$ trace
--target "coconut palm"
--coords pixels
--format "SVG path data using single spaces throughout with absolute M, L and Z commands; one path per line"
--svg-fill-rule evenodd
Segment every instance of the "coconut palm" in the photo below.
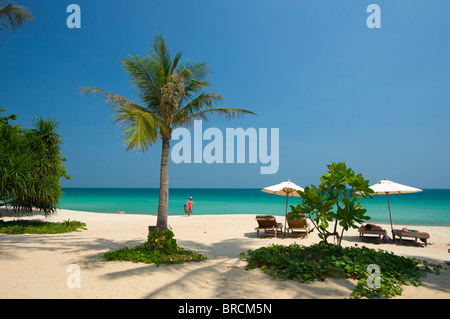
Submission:
M 207 120 L 210 115 L 217 115 L 232 118 L 254 113 L 245 109 L 217 107 L 222 98 L 218 93 L 207 93 L 203 90 L 210 85 L 205 79 L 209 74 L 209 68 L 207 64 L 187 61 L 184 65 L 180 64 L 182 53 L 178 52 L 173 59 L 167 45 L 165 37 L 161 35 L 156 35 L 153 42 L 153 49 L 148 56 L 142 57 L 130 55 L 130 58 L 121 59 L 123 66 L 138 94 L 141 104 L 135 103 L 119 95 L 94 87 L 80 87 L 82 93 L 89 96 L 98 93 L 103 95 L 112 106 L 114 122 L 120 126 L 124 135 L 124 140 L 127 150 L 136 149 L 143 153 L 151 146 L 161 139 L 162 149 L 160 171 L 160 186 L 157 223 L 156 227 L 162 230 L 167 229 L 169 184 L 168 167 L 171 133 L 176 127 L 187 126 L 195 119 Z
M 27 20 L 32 20 L 33 18 L 32 14 L 30 10 L 22 6 L 17 5 L 9 4 L 2 6 L 0 3 L 0 33 L 6 30 L 10 29 L 14 31 L 19 27 Z

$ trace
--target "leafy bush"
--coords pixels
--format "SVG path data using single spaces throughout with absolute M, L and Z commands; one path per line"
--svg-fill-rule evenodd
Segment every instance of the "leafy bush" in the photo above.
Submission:
M 6 221 L 0 220 L 0 233 L 13 234 L 48 234 L 65 233 L 79 231 L 86 229 L 86 224 L 82 222 L 69 220 L 61 222 L 46 222 L 38 221 L 22 220 Z
M 327 164 L 328 172 L 320 178 L 321 184 L 317 187 L 313 185 L 305 187 L 304 191 L 297 191 L 303 202 L 295 207 L 290 205 L 292 211 L 288 214 L 291 219 L 301 215 L 309 215 L 311 221 L 314 227 L 318 232 L 318 236 L 326 243 L 328 243 L 328 238 L 333 236 L 338 239 L 338 244 L 340 247 L 343 236 L 343 232 L 351 228 L 357 228 L 357 225 L 371 218 L 365 215 L 367 210 L 362 207 L 360 200 L 362 198 L 371 197 L 370 194 L 374 192 L 368 186 L 369 182 L 361 174 L 357 174 L 351 169 L 346 167 L 345 162 L 337 163 Z M 334 231 L 329 230 L 330 223 L 334 220 Z M 341 226 L 341 235 L 337 231 L 337 225 Z
M 54 213 L 56 209 L 63 192 L 60 182 L 61 177 L 70 178 L 66 173 L 66 166 L 61 165 L 66 159 L 61 157 L 62 138 L 57 132 L 58 123 L 53 120 L 39 117 L 34 120 L 32 129 L 25 129 L 18 125 L 10 123 L 18 117 L 14 114 L 7 117 L 0 117 L 0 206 L 11 206 L 15 211 L 31 212 L 33 207 L 42 211 L 46 214 Z M 0 114 L 5 111 L 0 107 Z
M 158 266 L 163 263 L 172 264 L 183 263 L 189 261 L 199 261 L 206 260 L 207 257 L 195 252 L 189 251 L 178 246 L 171 229 L 167 229 L 161 232 L 157 227 L 152 231 L 149 234 L 146 242 L 133 248 L 125 247 L 113 252 L 108 252 L 104 254 L 105 259 L 109 261 L 113 260 L 139 262 L 150 264 L 154 263 Z
M 322 242 L 308 247 L 294 243 L 290 246 L 278 245 L 273 245 L 241 253 L 242 259 L 248 262 L 247 269 L 261 268 L 264 272 L 280 278 L 296 280 L 306 283 L 316 280 L 323 281 L 328 277 L 352 278 L 358 280 L 358 284 L 350 295 L 354 298 L 366 297 L 370 298 L 385 297 L 390 298 L 402 293 L 402 285 L 411 285 L 420 286 L 420 277 L 434 271 L 438 274 L 442 266 L 433 264 L 413 258 L 399 256 L 387 251 L 371 249 L 357 246 L 344 248 L 333 245 L 327 245 Z M 368 281 L 369 273 L 367 272 L 368 266 L 374 264 L 380 266 L 380 284 L 378 288 L 369 288 Z

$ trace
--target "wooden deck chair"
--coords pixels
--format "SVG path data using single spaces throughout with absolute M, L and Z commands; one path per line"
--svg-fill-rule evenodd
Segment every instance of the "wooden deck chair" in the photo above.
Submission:
M 258 215 L 256 216 L 256 220 L 258 223 L 258 227 L 254 228 L 257 232 L 257 236 L 259 239 L 259 231 L 263 229 L 266 235 L 269 231 L 269 234 L 274 233 L 275 237 L 277 237 L 277 233 L 278 231 L 282 232 L 282 224 L 277 222 L 274 216 L 270 215 Z
M 398 236 L 400 240 L 400 244 L 403 245 L 403 240 L 402 242 L 403 237 L 410 237 L 415 239 L 416 243 L 418 238 L 419 239 L 423 242 L 424 242 L 426 248 L 428 242 L 426 241 L 430 238 L 430 234 L 425 232 L 413 231 L 405 229 L 400 230 L 398 229 L 394 229 L 393 232 L 394 240 L 395 242 L 395 237 Z
M 359 235 L 359 236 L 363 238 L 366 235 L 375 235 L 377 236 L 384 241 L 386 241 L 387 232 L 380 226 L 373 224 L 367 224 L 362 226 L 358 229 Z
M 309 226 L 306 218 L 304 217 L 300 217 L 302 218 L 296 218 L 292 220 L 287 219 L 288 226 L 286 230 L 287 230 L 288 234 L 290 233 L 291 235 L 298 234 L 307 237 L 309 232 Z

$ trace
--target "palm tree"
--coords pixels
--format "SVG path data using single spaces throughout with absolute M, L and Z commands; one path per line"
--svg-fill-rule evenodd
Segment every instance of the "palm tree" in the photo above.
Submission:
M 180 64 L 182 53 L 178 52 L 173 59 L 164 36 L 156 35 L 153 42 L 153 49 L 148 56 L 142 57 L 130 55 L 130 58 L 121 59 L 124 68 L 137 92 L 142 104 L 134 103 L 121 96 L 98 88 L 88 87 L 80 87 L 82 94 L 90 96 L 97 93 L 101 93 L 112 106 L 114 122 L 122 128 L 122 134 L 125 135 L 124 141 L 127 146 L 127 150 L 136 149 L 143 153 L 158 140 L 162 140 L 162 149 L 160 171 L 160 186 L 157 223 L 156 227 L 162 230 L 167 229 L 169 184 L 168 167 L 171 133 L 176 127 L 187 126 L 195 119 L 207 120 L 210 115 L 216 115 L 232 118 L 254 113 L 247 110 L 235 108 L 222 108 L 217 105 L 223 99 L 218 93 L 207 93 L 203 90 L 210 85 L 205 79 L 209 74 L 209 68 L 207 64 L 187 61 L 184 65 Z
M 10 29 L 14 31 L 19 27 L 27 20 L 33 20 L 32 14 L 30 10 L 22 6 L 16 5 L 8 4 L 5 6 L 0 6 L 0 33 L 6 30 Z

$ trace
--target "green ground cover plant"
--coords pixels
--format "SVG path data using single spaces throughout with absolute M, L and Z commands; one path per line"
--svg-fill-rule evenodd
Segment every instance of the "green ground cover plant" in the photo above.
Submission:
M 324 242 L 307 247 L 295 243 L 289 246 L 279 245 L 273 245 L 241 253 L 242 259 L 248 262 L 246 269 L 261 268 L 264 272 L 279 278 L 295 280 L 306 283 L 316 280 L 323 281 L 328 277 L 349 278 L 355 279 L 359 281 L 351 294 L 351 298 L 390 298 L 401 294 L 403 290 L 402 285 L 412 285 L 417 286 L 421 285 L 421 277 L 433 272 L 438 274 L 442 266 L 414 258 L 399 256 L 387 251 L 370 249 L 364 246 L 342 247 L 335 245 L 328 245 Z M 374 264 L 380 266 L 380 283 L 375 288 L 368 284 L 368 279 L 371 274 L 368 273 L 368 266 Z
M 13 234 L 49 234 L 66 233 L 84 230 L 86 229 L 86 224 L 82 222 L 69 220 L 61 222 L 46 222 L 35 220 L 20 220 L 6 221 L 0 220 L 0 233 Z
M 157 228 L 152 231 L 150 231 L 146 242 L 133 248 L 125 247 L 116 251 L 104 253 L 104 258 L 109 261 L 130 261 L 138 263 L 156 264 L 157 267 L 161 264 L 178 264 L 190 261 L 202 261 L 208 258 L 196 252 L 190 251 L 178 246 L 174 234 L 170 228 L 163 231 Z

